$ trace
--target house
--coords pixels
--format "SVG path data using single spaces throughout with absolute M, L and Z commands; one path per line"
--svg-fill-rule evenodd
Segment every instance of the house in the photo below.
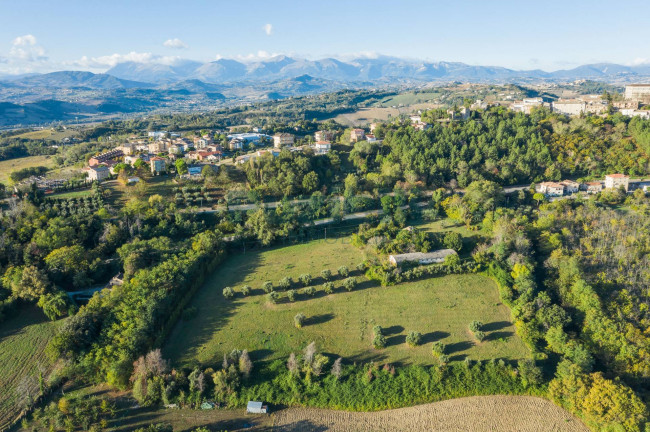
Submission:
M 124 155 L 130 155 L 134 153 L 135 152 L 136 144 L 134 143 L 125 143 L 120 146 L 116 147 L 116 150 L 120 150 L 122 151 Z
M 620 109 L 619 112 L 623 115 L 629 117 L 640 117 L 647 120 L 650 119 L 650 110 L 627 109 L 626 109 Z
M 584 113 L 590 113 L 599 114 L 604 112 L 607 110 L 608 106 L 606 101 L 598 100 L 599 101 L 591 100 L 586 100 L 579 99 L 577 100 L 559 100 L 551 103 L 553 113 L 559 113 L 572 116 Z
M 545 194 L 547 196 L 564 196 L 565 187 L 563 184 L 555 182 L 543 182 L 535 185 L 535 191 L 541 193 Z
M 119 148 L 117 148 L 90 158 L 88 162 L 89 166 L 95 166 L 112 159 L 118 158 L 124 156 L 123 151 Z
M 371 142 L 376 142 L 378 141 L 374 134 L 367 134 L 365 138 L 366 138 L 366 141 Z
M 515 101 L 511 107 L 513 111 L 517 112 L 521 112 L 526 114 L 530 114 L 533 108 L 544 106 L 543 98 L 527 98 L 520 101 Z
M 247 413 L 256 414 L 267 414 L 268 412 L 268 407 L 261 402 L 255 401 L 249 401 L 247 405 L 247 409 L 246 411 Z
M 578 192 L 580 188 L 580 184 L 579 183 L 572 180 L 564 180 L 559 183 L 564 186 L 565 190 L 566 193 L 571 194 L 576 193 Z
M 601 182 L 588 182 L 584 184 L 584 188 L 588 194 L 593 194 L 601 192 L 603 188 L 603 186 Z
M 150 159 L 150 165 L 152 174 L 159 174 L 166 171 L 166 161 L 164 158 L 156 156 Z
M 148 137 L 151 138 L 157 139 L 164 138 L 168 132 L 166 131 L 149 131 L 147 134 Z
M 274 147 L 276 148 L 280 148 L 284 146 L 292 146 L 294 143 L 294 137 L 292 134 L 284 133 L 278 133 L 273 136 Z
M 259 133 L 241 133 L 237 134 L 231 134 L 226 136 L 230 140 L 234 139 L 242 141 L 246 143 L 252 143 L 258 146 L 263 144 L 265 140 L 272 138 L 267 135 Z
M 631 100 L 644 101 L 650 101 L 650 84 L 630 84 L 625 86 L 625 99 Z
M 430 129 L 432 127 L 431 124 L 427 123 L 421 123 L 423 122 L 413 125 L 413 126 L 416 130 L 423 131 Z
M 237 139 L 233 139 L 229 141 L 229 149 L 232 151 L 239 151 L 244 149 L 245 141 Z
M 411 122 L 413 125 L 417 124 L 422 123 L 421 116 L 419 115 L 414 115 L 409 117 Z
M 365 131 L 362 129 L 352 129 L 350 133 L 350 142 L 352 143 L 357 142 L 364 139 L 365 135 Z
M 313 147 L 314 151 L 314 153 L 318 155 L 322 155 L 328 153 L 331 149 L 331 143 L 327 141 L 320 141 L 315 143 Z
M 629 185 L 629 176 L 622 174 L 609 174 L 611 175 L 606 175 L 605 180 L 605 189 L 617 189 L 623 187 L 627 193 Z
M 105 179 L 110 177 L 110 171 L 108 167 L 104 165 L 98 165 L 96 166 L 91 166 L 84 169 L 87 173 L 88 179 L 92 181 L 96 181 L 100 182 Z
M 163 140 L 159 140 L 152 143 L 148 144 L 148 152 L 151 153 L 156 154 L 160 153 L 165 152 L 168 150 L 168 143 Z
M 394 255 L 389 255 L 389 262 L 394 266 L 398 266 L 407 263 L 427 264 L 438 263 L 443 263 L 448 256 L 453 255 L 457 255 L 456 251 L 452 249 L 443 249 L 425 253 L 419 252 Z
M 171 155 L 179 155 L 183 154 L 184 150 L 184 146 L 176 144 L 174 144 L 169 147 L 168 152 Z
M 333 131 L 321 130 L 314 133 L 314 139 L 316 142 L 321 141 L 330 141 L 330 142 L 334 140 L 336 133 Z

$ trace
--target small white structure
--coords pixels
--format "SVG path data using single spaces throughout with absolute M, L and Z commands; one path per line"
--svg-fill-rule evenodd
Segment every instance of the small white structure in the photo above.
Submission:
M 426 253 L 419 252 L 394 255 L 389 255 L 389 262 L 394 266 L 398 266 L 405 263 L 432 264 L 433 263 L 443 263 L 448 255 L 457 255 L 456 251 L 452 249 L 442 249 Z
M 609 174 L 611 175 L 606 175 L 605 180 L 605 189 L 617 189 L 623 187 L 627 193 L 629 185 L 629 176 L 622 174 Z
M 571 194 L 576 193 L 579 191 L 580 185 L 579 183 L 572 180 L 564 180 L 559 183 L 564 186 L 565 190 L 566 193 Z
M 246 411 L 247 413 L 258 414 L 267 414 L 268 412 L 268 407 L 261 402 L 257 401 L 249 401 L 247 405 L 247 409 Z

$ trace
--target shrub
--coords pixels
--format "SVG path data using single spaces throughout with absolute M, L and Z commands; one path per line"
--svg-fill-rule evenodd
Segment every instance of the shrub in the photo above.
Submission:
M 351 277 L 348 278 L 343 281 L 343 285 L 347 291 L 351 291 L 356 287 L 357 283 L 355 278 Z
M 231 287 L 227 287 L 223 289 L 223 296 L 228 299 L 230 299 L 234 297 L 234 291 Z
M 461 235 L 455 232 L 450 231 L 445 234 L 443 239 L 443 243 L 446 248 L 456 250 L 454 251 L 459 252 L 462 248 L 462 239 Z
M 273 292 L 273 285 L 271 281 L 265 281 L 262 285 L 262 290 L 263 288 L 264 292 L 269 293 Z
M 348 267 L 344 266 L 342 266 L 338 268 L 338 274 L 342 277 L 348 277 L 349 275 L 349 271 Z
M 409 346 L 414 347 L 420 345 L 422 337 L 421 333 L 414 331 L 410 331 L 406 338 L 406 341 Z
M 310 296 L 314 296 L 316 294 L 316 290 L 315 288 L 310 286 L 311 287 L 308 287 L 304 288 L 303 293 Z
M 321 271 L 321 277 L 324 279 L 322 280 L 329 281 L 331 278 L 332 274 L 330 270 L 329 269 L 325 269 Z
M 306 319 L 305 315 L 302 313 L 298 313 L 294 318 L 294 324 L 296 328 L 302 328 L 303 325 Z
M 480 342 L 481 342 L 485 339 L 486 335 L 484 332 L 479 330 L 479 331 L 474 332 L 474 335 L 476 339 Z
M 303 285 L 304 286 L 308 286 L 310 285 L 312 281 L 312 277 L 310 274 L 306 273 L 299 276 L 299 280 Z
M 278 293 L 273 291 L 272 291 L 267 294 L 267 300 L 271 303 L 276 304 L 278 301 L 280 297 Z
M 251 294 L 252 289 L 249 285 L 245 285 L 241 287 L 241 293 L 245 296 L 247 296 Z
M 432 344 L 432 351 L 435 356 L 439 357 L 445 354 L 446 346 L 443 342 L 439 341 L 436 342 Z
M 366 266 L 365 262 L 362 262 L 356 265 L 356 269 L 361 272 L 364 272 L 366 270 Z
M 380 334 L 376 334 L 373 340 L 373 347 L 376 349 L 381 349 L 385 348 L 386 344 L 386 339 L 384 335 Z
M 278 285 L 283 289 L 287 290 L 287 289 L 291 288 L 293 282 L 291 278 L 289 277 L 285 277 L 280 280 Z
M 290 290 L 288 290 L 286 294 L 288 299 L 290 302 L 294 302 L 296 297 L 296 291 L 292 289 Z
M 334 291 L 334 283 L 330 282 L 327 282 L 323 284 L 324 292 L 327 294 L 332 294 Z
M 475 321 L 477 320 L 470 322 L 469 327 L 470 331 L 474 333 L 481 330 L 483 326 L 483 324 L 479 321 Z
M 438 356 L 438 361 L 439 361 L 441 365 L 446 365 L 450 360 L 450 356 L 445 354 L 440 354 L 442 355 Z

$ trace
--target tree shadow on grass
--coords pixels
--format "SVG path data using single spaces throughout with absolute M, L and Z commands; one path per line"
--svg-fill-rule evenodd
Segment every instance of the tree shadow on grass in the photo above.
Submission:
M 252 360 L 257 361 L 263 360 L 272 354 L 273 354 L 273 351 L 268 349 L 257 349 L 249 352 L 250 356 Z
M 404 331 L 404 327 L 399 325 L 394 325 L 389 327 L 383 328 L 383 334 L 386 336 L 394 335 L 400 333 Z
M 512 331 L 497 331 L 491 333 L 487 335 L 485 340 L 492 341 L 502 339 L 506 340 L 515 335 Z
M 450 333 L 446 332 L 438 331 L 434 331 L 432 332 L 426 333 L 422 335 L 421 344 L 425 344 L 435 342 L 443 339 L 450 336 Z
M 321 324 L 330 321 L 334 318 L 334 314 L 330 313 L 325 313 L 327 314 L 321 314 L 310 317 L 306 319 L 305 325 L 309 326 Z
M 484 324 L 481 330 L 485 332 L 491 332 L 504 329 L 505 328 L 509 327 L 513 324 L 507 321 L 496 321 L 490 323 Z
M 387 338 L 386 342 L 386 346 L 388 347 L 393 346 L 404 344 L 406 341 L 406 335 L 400 334 L 393 336 Z
M 458 355 L 450 356 L 450 361 L 463 361 L 469 356 L 466 354 L 456 354 Z
M 473 347 L 474 343 L 467 341 L 460 341 L 462 342 L 451 343 L 453 344 L 448 344 L 446 347 L 446 354 L 450 355 L 451 354 L 461 352 L 469 349 Z

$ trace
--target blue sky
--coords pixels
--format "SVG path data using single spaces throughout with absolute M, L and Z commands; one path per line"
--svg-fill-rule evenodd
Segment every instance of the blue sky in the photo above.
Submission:
M 468 0 L 459 2 L 441 1 L 287 1 L 256 1 L 246 0 L 214 1 L 60 0 L 0 0 L 0 73 L 16 73 L 70 69 L 105 70 L 120 61 L 171 62 L 180 57 L 209 62 L 220 57 L 250 59 L 277 54 L 285 54 L 315 59 L 328 56 L 339 57 L 380 54 L 437 61 L 462 61 L 470 64 L 495 65 L 519 69 L 558 70 L 584 64 L 604 61 L 629 64 L 650 62 L 650 45 L 647 34 L 650 5 L 648 1 L 530 1 Z

